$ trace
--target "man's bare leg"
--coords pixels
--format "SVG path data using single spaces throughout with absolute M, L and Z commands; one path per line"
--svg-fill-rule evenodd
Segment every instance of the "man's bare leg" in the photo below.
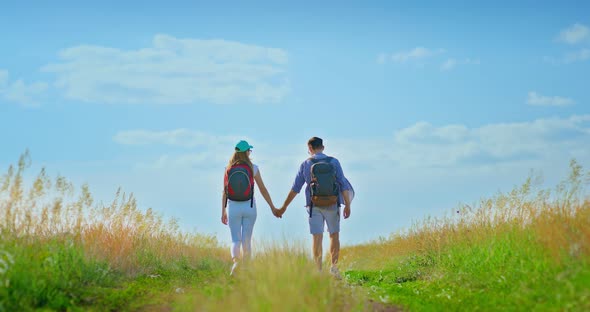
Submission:
M 339 270 L 337 266 L 339 255 L 340 248 L 339 233 L 331 233 L 330 236 L 330 244 L 331 264 L 330 273 L 337 279 L 341 279 L 341 276 Z
M 314 234 L 313 237 L 313 252 L 314 260 L 319 270 L 321 271 L 322 267 L 322 244 L 323 234 Z
M 330 244 L 331 262 L 332 266 L 336 266 L 338 262 L 339 256 L 340 247 L 339 234 L 338 232 L 334 233 L 330 233 Z

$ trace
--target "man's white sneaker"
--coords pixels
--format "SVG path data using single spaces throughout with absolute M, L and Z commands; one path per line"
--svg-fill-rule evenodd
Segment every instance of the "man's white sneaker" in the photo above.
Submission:
M 330 274 L 335 278 L 339 280 L 342 279 L 341 275 L 338 268 L 336 266 L 332 266 L 330 269 Z

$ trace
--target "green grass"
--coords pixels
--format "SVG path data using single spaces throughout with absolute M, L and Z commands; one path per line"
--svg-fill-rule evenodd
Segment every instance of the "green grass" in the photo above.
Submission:
M 564 253 L 557 258 L 549 252 L 546 247 L 537 240 L 536 233 L 528 229 L 513 228 L 500 231 L 487 239 L 450 244 L 442 252 L 418 253 L 398 258 L 384 264 L 384 270 L 350 270 L 345 273 L 348 283 L 367 287 L 374 299 L 402 305 L 411 311 L 578 311 L 590 310 L 590 263 L 587 255 L 576 254 L 570 246 L 564 246 Z
M 169 305 L 166 299 L 172 294 L 185 289 L 198 288 L 214 281 L 222 280 L 226 272 L 227 263 L 214 259 L 205 258 L 195 263 L 190 263 L 186 258 L 159 264 L 153 259 L 145 261 L 142 265 L 153 271 L 149 274 L 134 276 L 112 269 L 107 262 L 89 259 L 81 248 L 70 239 L 54 239 L 45 242 L 38 241 L 14 240 L 5 242 L 0 246 L 2 263 L 6 264 L 0 272 L 0 311 L 31 311 L 35 310 L 68 311 L 119 311 L 136 310 L 147 305 Z
M 208 290 L 210 294 L 194 291 L 178 298 L 174 306 L 179 311 L 192 311 L 196 310 L 211 311 L 296 311 L 300 312 L 311 311 L 365 311 L 366 297 L 364 293 L 349 287 L 345 283 L 335 280 L 326 272 L 318 272 L 312 260 L 308 255 L 308 251 L 286 242 L 280 246 L 268 246 L 249 263 L 240 265 L 236 278 L 227 279 L 225 283 L 219 283 Z
M 29 188 L 24 186 L 22 175 L 27 166 L 27 155 L 23 155 L 17 167 L 11 167 L 0 181 L 0 311 L 319 311 L 350 311 L 395 310 L 400 306 L 413 311 L 590 311 L 590 201 L 582 196 L 583 173 L 580 166 L 572 160 L 572 174 L 551 193 L 547 191 L 532 192 L 531 179 L 508 193 L 482 200 L 479 207 L 461 206 L 451 217 L 440 219 L 427 218 L 408 232 L 370 243 L 342 248 L 340 264 L 346 279 L 338 282 L 325 272 L 317 272 L 309 251 L 296 242 L 283 241 L 259 247 L 255 257 L 250 263 L 241 263 L 237 277 L 228 277 L 230 265 L 229 248 L 219 246 L 215 237 L 180 232 L 175 222 L 165 222 L 150 209 L 143 211 L 137 208 L 134 197 L 119 191 L 110 205 L 95 204 L 86 185 L 82 187 L 78 198 L 74 198 L 74 187 L 61 176 L 53 182 L 42 171 Z
M 180 232 L 174 219 L 167 222 L 151 209 L 144 210 L 138 209 L 134 196 L 118 190 L 111 204 L 95 203 L 86 184 L 78 190 L 62 176 L 50 180 L 43 168 L 29 186 L 25 185 L 24 173 L 30 164 L 29 156 L 27 152 L 20 157 L 18 165 L 9 167 L 8 172 L 0 177 L 0 311 L 31 311 L 35 310 L 64 311 L 90 310 L 101 311 L 132 311 L 142 309 L 147 306 L 170 306 L 170 297 L 187 289 L 207 289 L 204 285 L 223 282 L 229 260 L 225 255 L 227 250 L 221 248 L 214 237 Z
M 531 178 L 508 193 L 501 193 L 490 199 L 482 199 L 479 205 L 465 205 L 454 211 L 452 215 L 442 218 L 428 218 L 406 233 L 393 235 L 388 239 L 362 245 L 348 247 L 342 250 L 348 270 L 345 275 L 348 282 L 366 289 L 374 300 L 398 304 L 411 311 L 590 311 L 590 201 L 583 192 L 585 183 L 589 182 L 590 178 L 575 161 L 570 161 L 571 172 L 566 180 L 558 185 L 554 191 L 542 190 L 535 192 Z
M 105 263 L 90 261 L 85 259 L 81 250 L 64 242 L 59 243 L 55 241 L 40 242 L 36 241 L 28 242 L 24 239 L 5 242 L 1 247 L 5 255 L 10 255 L 10 263 L 2 276 L 4 286 L 0 288 L 0 307 L 9 311 L 26 310 L 30 308 L 45 307 L 56 310 L 62 310 L 68 307 L 80 304 L 85 299 L 85 294 L 79 292 L 85 290 L 89 286 L 104 286 L 113 282 L 114 275 L 109 272 L 108 267 Z

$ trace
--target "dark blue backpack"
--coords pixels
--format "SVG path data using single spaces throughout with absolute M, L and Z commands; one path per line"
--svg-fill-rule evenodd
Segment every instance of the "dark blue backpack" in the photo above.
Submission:
M 312 158 L 308 159 L 312 162 L 311 169 L 311 181 L 310 185 L 312 206 L 319 206 L 324 207 L 338 204 L 338 201 L 340 190 L 336 177 L 336 167 L 332 163 L 333 158 L 331 157 L 319 158 L 321 159 Z M 311 215 L 311 208 L 310 213 Z

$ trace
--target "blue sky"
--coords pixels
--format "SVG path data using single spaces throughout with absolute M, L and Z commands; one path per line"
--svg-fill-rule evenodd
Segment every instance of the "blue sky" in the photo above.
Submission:
M 273 2 L 200 4 L 194 1 L 158 3 L 139 2 L 83 4 L 58 1 L 41 4 L 23 1 L 3 1 L 0 8 L 0 168 L 7 168 L 25 150 L 30 149 L 35 170 L 44 165 L 50 173 L 65 175 L 78 184 L 88 182 L 97 199 L 110 200 L 119 186 L 136 195 L 142 208 L 152 207 L 167 217 L 178 218 L 183 229 L 215 234 L 224 244 L 229 241 L 229 230 L 219 222 L 221 178 L 236 141 L 245 138 L 255 147 L 254 158 L 277 206 L 283 202 L 301 161 L 306 158 L 306 140 L 313 135 L 324 138 L 327 153 L 338 157 L 357 192 L 351 218 L 342 222 L 342 241 L 348 245 L 390 235 L 429 215 L 442 216 L 460 203 L 471 203 L 500 190 L 507 191 L 524 180 L 531 169 L 543 173 L 546 185 L 553 185 L 565 175 L 568 162 L 573 157 L 588 168 L 590 164 L 590 26 L 589 5 L 577 3 L 497 2 L 493 6 L 479 4 L 382 1 L 353 4 L 338 2 L 277 4 Z M 274 219 L 260 196 L 255 240 L 289 237 L 309 241 L 301 194 L 280 221 Z

